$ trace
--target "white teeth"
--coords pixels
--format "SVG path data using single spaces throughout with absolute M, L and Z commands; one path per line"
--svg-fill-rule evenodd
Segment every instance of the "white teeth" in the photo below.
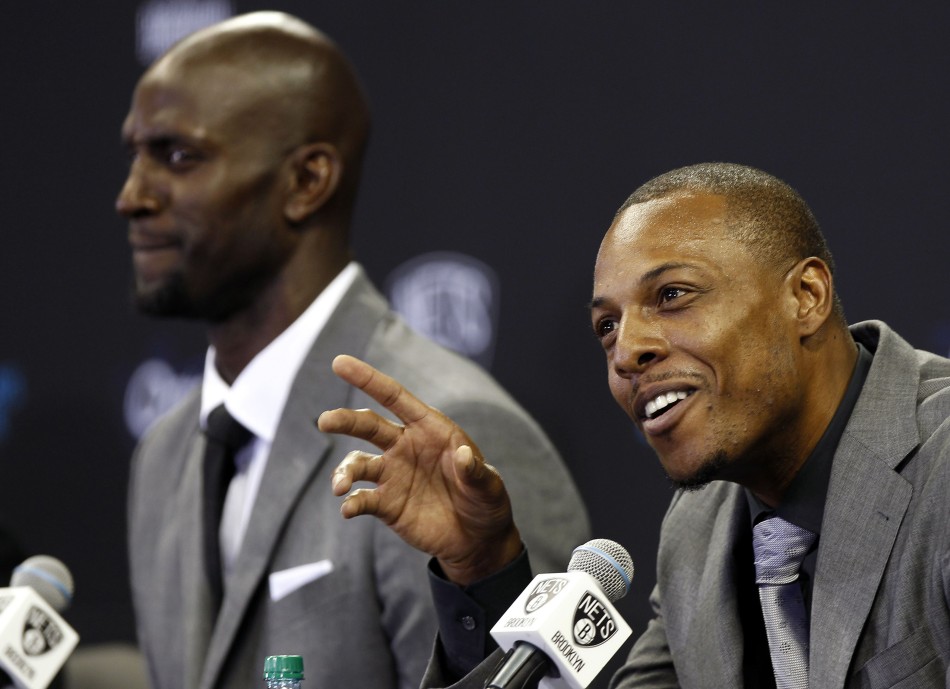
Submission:
M 665 393 L 659 394 L 656 398 L 647 402 L 645 406 L 645 413 L 647 418 L 652 418 L 657 412 L 678 401 L 686 399 L 690 393 L 686 391 L 672 391 Z

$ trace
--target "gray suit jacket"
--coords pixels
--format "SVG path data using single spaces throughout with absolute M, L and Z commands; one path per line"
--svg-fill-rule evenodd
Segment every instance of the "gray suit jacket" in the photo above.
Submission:
M 502 389 L 474 364 L 418 336 L 390 311 L 384 299 L 361 273 L 321 333 L 296 378 L 282 416 L 246 534 L 216 624 L 212 625 L 201 543 L 201 460 L 205 443 L 198 427 L 199 390 L 161 420 L 142 442 L 133 457 L 129 503 L 131 576 L 139 639 L 154 689 L 259 688 L 265 656 L 282 653 L 302 653 L 308 686 L 385 689 L 416 686 L 424 669 L 435 626 L 423 555 L 410 549 L 377 520 L 369 517 L 345 521 L 339 516 L 339 500 L 330 493 L 330 472 L 351 449 L 370 449 L 352 439 L 321 434 L 313 422 L 325 408 L 377 406 L 331 374 L 330 362 L 337 353 L 352 353 L 404 382 L 410 390 L 459 421 L 503 473 L 512 495 L 523 536 L 538 567 L 562 568 L 574 546 L 588 538 L 588 523 L 580 498 L 558 454 L 537 425 Z M 332 571 L 274 602 L 267 583 L 273 573 L 324 560 L 332 562 Z
M 852 327 L 853 333 L 874 355 L 872 367 L 835 455 L 823 522 L 813 590 L 811 622 L 810 689 L 950 688 L 950 417 L 950 360 L 915 350 L 881 322 L 869 322 Z M 614 689 L 651 688 L 718 689 L 743 687 L 743 636 L 737 609 L 735 549 L 740 533 L 749 531 L 747 501 L 740 486 L 717 481 L 702 491 L 676 494 L 663 523 L 658 560 L 658 582 L 651 598 L 656 615 L 610 684 Z M 475 675 L 483 676 L 498 654 L 456 687 L 482 687 Z M 441 669 L 433 662 L 425 686 L 440 686 Z

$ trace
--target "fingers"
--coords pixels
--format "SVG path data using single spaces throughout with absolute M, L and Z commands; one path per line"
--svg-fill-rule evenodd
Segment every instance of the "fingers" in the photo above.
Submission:
M 384 451 L 390 448 L 399 438 L 403 431 L 403 427 L 389 420 L 370 410 L 335 409 L 323 412 L 317 419 L 317 426 L 323 432 L 349 435 L 372 443 Z
M 429 407 L 416 398 L 394 379 L 382 373 L 368 364 L 350 355 L 339 355 L 332 361 L 332 368 L 335 374 L 345 381 L 363 391 L 394 414 L 405 423 L 412 423 L 422 418 L 428 413 Z
M 331 480 L 333 493 L 338 496 L 345 495 L 352 487 L 355 482 L 362 481 L 379 482 L 382 474 L 383 464 L 381 456 L 359 451 L 351 451 L 335 470 Z M 340 507 L 341 515 L 347 519 L 362 515 L 377 515 L 380 507 L 379 496 L 375 489 L 367 488 L 360 488 L 347 495 Z
M 380 503 L 378 494 L 372 489 L 358 489 L 347 496 L 341 505 L 340 510 L 342 516 L 347 519 L 362 515 L 377 515 Z
M 331 479 L 333 492 L 338 496 L 343 495 L 350 490 L 354 483 L 360 481 L 367 481 L 376 483 L 381 479 L 383 464 L 381 456 L 359 451 L 351 451 L 335 470 Z

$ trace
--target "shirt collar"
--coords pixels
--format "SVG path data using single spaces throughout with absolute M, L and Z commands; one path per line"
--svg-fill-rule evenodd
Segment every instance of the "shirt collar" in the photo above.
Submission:
M 846 391 L 827 429 L 812 452 L 787 489 L 781 503 L 774 511 L 781 518 L 816 534 L 820 533 L 833 458 L 868 374 L 873 356 L 861 343 L 857 343 L 858 357 Z M 773 510 L 756 498 L 751 491 L 746 490 L 753 524 L 765 513 Z
M 257 437 L 272 443 L 294 379 L 304 359 L 329 318 L 357 277 L 363 274 L 362 266 L 351 261 L 321 292 L 300 316 L 252 359 L 229 387 L 215 368 L 215 348 L 209 347 L 206 354 L 201 396 L 200 425 L 205 428 L 208 414 L 223 402 L 231 415 Z

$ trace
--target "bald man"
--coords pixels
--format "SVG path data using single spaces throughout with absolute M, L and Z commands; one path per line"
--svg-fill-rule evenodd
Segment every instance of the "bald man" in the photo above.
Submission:
M 332 42 L 303 21 L 278 13 L 257 13 L 228 20 L 184 39 L 148 69 L 137 86 L 122 134 L 132 157 L 128 178 L 117 200 L 117 211 L 128 220 L 135 278 L 135 301 L 145 314 L 203 320 L 210 343 L 201 387 L 151 429 L 133 458 L 129 505 L 131 574 L 138 633 L 154 689 L 236 689 L 259 686 L 265 656 L 301 653 L 310 687 L 406 688 L 419 685 L 436 626 L 422 557 L 376 520 L 342 521 L 329 487 L 330 471 L 347 452 L 370 447 L 354 439 L 326 436 L 313 421 L 327 407 L 380 406 L 335 378 L 329 368 L 334 354 L 352 351 L 409 384 L 461 421 L 504 469 L 526 543 L 538 570 L 562 568 L 573 546 L 587 539 L 587 518 L 571 479 L 550 441 L 524 411 L 475 365 L 414 334 L 396 317 L 351 256 L 348 234 L 369 125 L 368 108 L 352 67 Z M 214 470 L 208 437 L 217 437 L 224 410 L 239 425 L 222 470 Z

